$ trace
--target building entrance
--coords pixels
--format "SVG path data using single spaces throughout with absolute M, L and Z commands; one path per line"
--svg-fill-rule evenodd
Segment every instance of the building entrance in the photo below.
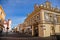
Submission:
M 38 25 L 36 23 L 34 26 L 34 36 L 38 36 Z

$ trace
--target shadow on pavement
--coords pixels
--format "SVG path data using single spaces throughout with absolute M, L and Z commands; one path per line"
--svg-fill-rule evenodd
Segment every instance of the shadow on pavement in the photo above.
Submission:
M 2 37 L 2 33 L 0 33 L 0 37 L 1 37 Z M 0 39 L 1 40 L 3 40 L 1 38 Z

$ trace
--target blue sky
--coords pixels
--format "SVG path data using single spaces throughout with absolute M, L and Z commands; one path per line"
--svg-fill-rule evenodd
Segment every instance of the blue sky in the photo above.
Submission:
M 39 5 L 46 2 L 46 0 L 0 0 L 0 4 L 3 8 L 6 14 L 6 20 L 9 19 L 13 20 L 12 21 L 12 28 L 19 24 L 24 22 L 24 21 L 27 16 L 27 14 L 31 13 L 34 9 L 34 4 L 38 4 Z M 47 0 L 50 1 L 52 3 L 53 7 L 56 7 L 56 5 L 59 9 L 60 5 L 60 0 Z

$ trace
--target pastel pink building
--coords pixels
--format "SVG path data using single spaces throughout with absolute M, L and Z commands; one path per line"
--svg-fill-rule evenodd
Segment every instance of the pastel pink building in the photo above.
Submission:
M 9 18 L 7 22 L 5 19 L 4 24 L 3 32 L 10 32 L 11 30 L 11 22 L 12 22 Z

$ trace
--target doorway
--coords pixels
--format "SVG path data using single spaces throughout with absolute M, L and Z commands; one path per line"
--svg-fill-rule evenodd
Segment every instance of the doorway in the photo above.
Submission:
M 38 25 L 36 23 L 34 26 L 34 36 L 38 37 Z

